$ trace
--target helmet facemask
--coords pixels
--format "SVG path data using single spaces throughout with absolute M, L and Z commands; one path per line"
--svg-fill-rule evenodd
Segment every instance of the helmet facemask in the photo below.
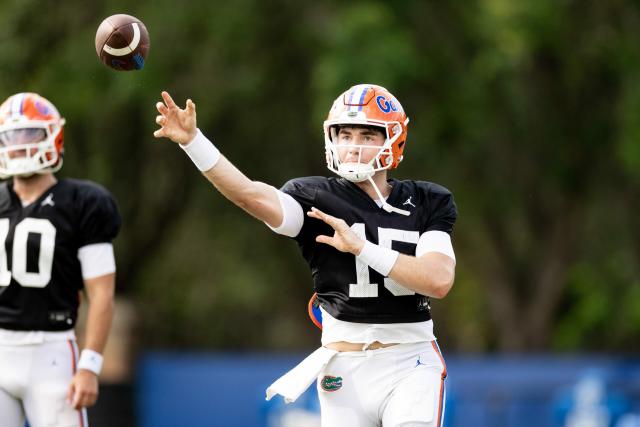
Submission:
M 62 165 L 62 157 L 61 152 L 56 145 L 56 140 L 61 137 L 64 119 L 45 121 L 31 121 L 24 123 L 3 124 L 0 128 L 0 177 L 4 179 L 13 176 L 27 177 L 32 175 L 58 171 Z
M 327 165 L 328 169 L 342 177 L 352 182 L 361 182 L 371 177 L 377 172 L 391 168 L 394 163 L 394 158 L 392 146 L 400 135 L 400 132 L 390 138 L 387 126 L 377 125 L 373 125 L 370 123 L 335 123 L 327 122 L 325 125 L 325 146 Z M 349 127 L 370 127 L 382 132 L 385 137 L 385 142 L 380 146 L 349 144 L 339 144 L 338 134 L 340 126 Z M 343 162 L 340 158 L 340 149 L 347 150 L 358 150 L 357 161 L 353 162 Z M 361 160 L 370 150 L 377 150 L 377 153 L 366 163 Z

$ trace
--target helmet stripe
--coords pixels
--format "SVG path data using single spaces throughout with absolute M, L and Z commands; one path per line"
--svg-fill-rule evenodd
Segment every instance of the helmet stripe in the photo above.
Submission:
M 365 94 L 368 88 L 366 85 L 359 85 L 354 87 L 351 93 L 350 101 L 349 102 L 350 106 L 349 107 L 349 111 L 361 111 L 362 109 L 361 104 Z M 356 105 L 355 100 L 356 99 L 360 100 Z
M 17 114 L 16 107 L 16 102 L 19 95 L 15 95 L 11 98 L 10 109 L 10 114 L 12 117 L 16 115 Z
M 359 104 L 360 104 L 358 110 L 358 111 L 362 111 L 363 107 L 363 104 L 365 97 L 369 90 L 369 87 L 365 87 L 365 88 L 360 97 Z
M 353 106 L 352 108 L 354 96 L 356 91 L 355 87 L 351 92 L 350 95 L 348 103 L 349 104 L 348 111 L 353 111 Z
M 14 95 L 11 105 L 11 116 L 18 116 L 22 114 L 23 103 L 25 98 L 24 94 L 20 94 Z
M 23 114 L 24 110 L 24 104 L 27 96 L 21 95 L 20 104 L 20 114 Z

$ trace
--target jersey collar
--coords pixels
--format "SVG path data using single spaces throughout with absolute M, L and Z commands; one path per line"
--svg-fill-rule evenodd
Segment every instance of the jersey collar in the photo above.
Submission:
M 338 182 L 340 183 L 351 191 L 355 192 L 361 198 L 365 200 L 369 205 L 377 210 L 384 212 L 368 194 L 358 186 L 354 183 L 344 178 L 338 178 Z M 387 203 L 392 205 L 397 198 L 400 191 L 401 186 L 398 180 L 392 178 L 388 178 L 387 182 L 392 188 L 390 193 L 387 199 Z

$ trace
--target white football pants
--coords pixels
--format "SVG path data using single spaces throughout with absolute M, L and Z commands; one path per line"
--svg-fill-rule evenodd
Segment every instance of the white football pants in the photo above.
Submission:
M 86 409 L 74 410 L 66 401 L 66 395 L 76 368 L 78 348 L 74 340 L 52 341 L 30 345 L 0 345 L 0 427 L 24 427 L 25 416 L 31 427 L 88 427 Z
M 436 341 L 411 344 L 401 344 L 381 349 L 339 353 L 333 357 L 324 370 L 318 377 L 317 387 L 321 408 L 321 427 L 441 427 L 444 411 L 446 367 Z

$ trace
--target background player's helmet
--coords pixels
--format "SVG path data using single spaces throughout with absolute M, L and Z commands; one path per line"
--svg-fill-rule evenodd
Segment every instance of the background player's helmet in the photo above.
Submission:
M 63 127 L 65 122 L 54 105 L 46 99 L 35 93 L 19 93 L 8 98 L 0 107 L 0 177 L 5 178 L 13 176 L 27 176 L 37 173 L 55 172 L 62 166 L 63 154 Z
M 363 181 L 379 170 L 396 168 L 401 161 L 407 135 L 407 127 L 409 120 L 399 102 L 391 93 L 381 86 L 369 84 L 361 84 L 352 87 L 339 96 L 334 102 L 327 119 L 324 123 L 325 145 L 327 166 L 330 170 L 347 179 L 354 182 Z M 386 139 L 384 144 L 374 158 L 366 164 L 360 163 L 341 163 L 338 153 L 338 141 L 337 136 L 340 125 L 359 125 L 379 127 Z M 365 146 L 355 146 L 362 151 Z

